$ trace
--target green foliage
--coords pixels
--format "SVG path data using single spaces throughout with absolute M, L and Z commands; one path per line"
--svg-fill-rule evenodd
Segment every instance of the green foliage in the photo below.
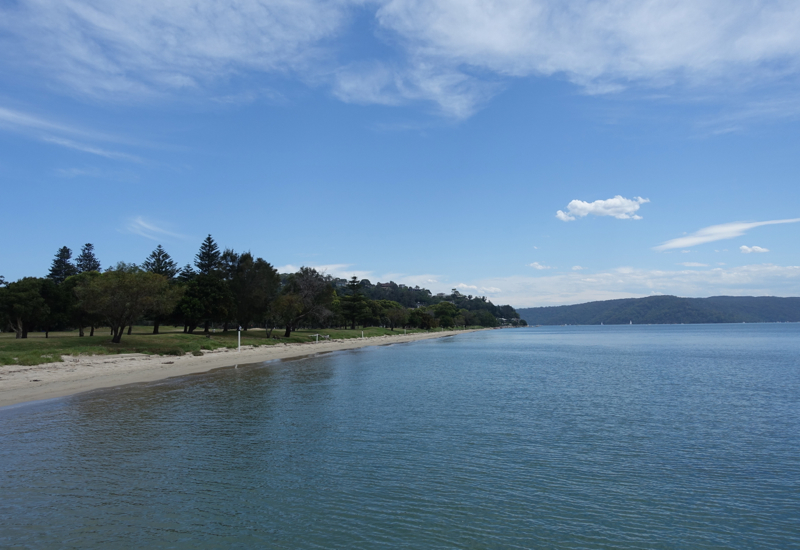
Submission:
M 124 328 L 143 316 L 145 312 L 174 306 L 174 302 L 165 304 L 160 302 L 169 300 L 165 297 L 169 291 L 168 281 L 164 276 L 142 271 L 134 272 L 115 270 L 90 279 L 75 287 L 75 291 L 81 306 L 87 312 L 101 316 L 109 325 L 113 334 L 112 343 L 120 343 Z
M 205 332 L 208 332 L 208 323 L 221 321 L 227 318 L 233 307 L 233 297 L 227 284 L 217 276 L 208 274 L 198 274 L 185 285 L 185 292 L 177 304 L 177 310 L 183 318 L 188 331 L 192 333 L 200 323 L 205 323 Z
M 32 277 L 27 277 L 9 284 L 4 288 L 0 289 L 0 316 L 4 325 L 9 327 L 15 332 L 16 338 L 21 339 L 27 338 L 28 332 L 32 330 L 36 324 L 46 322 L 50 309 L 42 293 L 43 279 Z

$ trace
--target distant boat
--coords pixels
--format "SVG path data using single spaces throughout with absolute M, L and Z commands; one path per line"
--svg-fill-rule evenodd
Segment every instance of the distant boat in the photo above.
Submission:
M 629 321 L 629 325 L 632 325 L 632 321 L 633 320 Z

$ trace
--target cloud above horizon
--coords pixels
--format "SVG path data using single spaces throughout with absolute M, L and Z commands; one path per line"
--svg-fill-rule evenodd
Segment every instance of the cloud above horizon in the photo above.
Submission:
M 557 218 L 565 222 L 572 221 L 579 217 L 585 217 L 589 215 L 602 216 L 611 216 L 617 219 L 629 219 L 640 220 L 642 217 L 636 214 L 642 204 L 650 202 L 649 199 L 644 199 L 640 197 L 635 197 L 632 199 L 625 198 L 620 195 L 617 195 L 611 199 L 601 200 L 597 200 L 591 203 L 579 200 L 572 200 L 567 206 L 567 212 L 558 210 L 556 214 Z
M 744 245 L 740 246 L 740 251 L 745 254 L 754 253 L 764 253 L 769 252 L 769 249 L 758 246 L 749 247 Z
M 295 79 L 310 85 L 327 85 L 340 100 L 357 103 L 391 105 L 423 101 L 435 105 L 440 113 L 455 118 L 467 117 L 516 78 L 556 77 L 573 83 L 589 94 L 611 94 L 628 89 L 684 91 L 703 97 L 708 89 L 729 93 L 798 77 L 800 70 L 800 7 L 797 3 L 773 0 L 733 3 L 720 0 L 618 0 L 610 3 L 587 0 L 503 0 L 488 3 L 477 0 L 377 0 L 369 3 L 362 0 L 181 0 L 159 3 L 143 0 L 110 3 L 99 0 L 20 0 L 0 6 L 0 46 L 4 51 L 3 67 L 7 72 L 36 73 L 74 93 L 118 102 L 186 93 L 229 98 L 228 82 L 236 78 L 257 93 L 260 74 Z M 373 36 L 391 51 L 390 56 L 353 55 L 347 46 L 354 20 L 367 14 Z
M 680 248 L 686 248 L 706 243 L 738 237 L 743 235 L 749 230 L 758 227 L 771 225 L 795 223 L 800 222 L 800 218 L 790 219 L 775 220 L 760 222 L 734 222 L 706 227 L 690 235 L 670 240 L 658 246 L 654 247 L 654 250 L 662 251 Z
M 800 295 L 800 266 L 782 266 L 770 264 L 756 264 L 729 268 L 717 267 L 705 269 L 656 270 L 625 267 L 592 273 L 578 272 L 549 273 L 538 276 L 518 276 L 487 278 L 472 282 L 476 285 L 503 288 L 502 292 L 492 297 L 495 303 L 508 303 L 516 307 L 532 307 L 550 305 L 564 305 L 611 299 L 638 297 L 660 294 L 668 294 L 687 297 L 705 297 L 714 295 L 793 296 Z

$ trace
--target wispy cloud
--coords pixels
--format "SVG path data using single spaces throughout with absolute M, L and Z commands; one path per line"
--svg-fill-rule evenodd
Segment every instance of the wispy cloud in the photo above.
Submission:
M 544 265 L 539 263 L 540 262 L 534 262 L 530 264 L 527 265 L 537 270 L 546 270 L 551 269 L 551 266 Z
M 643 218 L 636 214 L 642 204 L 650 202 L 649 199 L 644 199 L 640 197 L 636 197 L 628 199 L 618 195 L 610 199 L 602 200 L 597 200 L 591 203 L 579 200 L 572 200 L 567 206 L 567 212 L 558 210 L 556 214 L 557 218 L 563 221 L 573 221 L 578 217 L 584 217 L 588 215 L 603 216 L 609 216 L 619 219 L 631 219 L 638 220 Z
M 764 253 L 769 252 L 769 249 L 758 246 L 753 246 L 751 247 L 743 245 L 740 248 L 741 253 L 749 254 L 752 253 Z
M 166 230 L 156 225 L 155 223 L 147 221 L 142 217 L 138 216 L 129 221 L 125 228 L 127 232 L 135 234 L 156 241 L 163 239 L 164 237 L 180 239 L 185 239 L 186 236 Z
M 677 265 L 681 265 L 687 267 L 708 267 L 708 264 L 701 263 L 695 262 L 682 262 Z
M 333 87 L 333 93 L 345 101 L 390 105 L 420 101 L 429 102 L 447 116 L 467 117 L 515 78 L 554 76 L 571 82 L 591 94 L 611 94 L 632 88 L 714 96 L 712 92 L 763 89 L 765 83 L 796 82 L 799 77 L 800 9 L 796 2 L 767 0 L 733 3 L 720 0 L 619 0 L 612 2 L 549 0 L 445 0 L 427 3 L 420 0 L 334 0 L 196 0 L 170 3 L 37 0 L 20 0 L 0 6 L 0 38 L 4 70 L 39 74 L 72 92 L 115 101 L 139 100 L 173 94 L 198 94 L 220 99 L 232 75 L 256 88 L 265 73 Z M 357 27 L 349 23 L 366 12 L 374 17 L 374 38 L 383 41 L 391 55 L 352 62 L 347 34 Z M 748 116 L 774 116 L 773 103 L 795 95 L 791 85 L 781 91 L 771 87 Z
M 585 269 L 587 269 L 581 266 L 577 265 L 570 268 L 574 271 L 580 271 Z
M 83 142 L 74 140 L 75 136 L 89 140 L 105 142 L 119 142 L 123 140 L 100 133 L 52 121 L 17 110 L 0 107 L 0 128 L 25 135 L 38 140 L 110 159 L 141 163 L 143 159 L 135 155 L 112 150 Z
M 743 235 L 749 230 L 758 227 L 770 225 L 793 223 L 800 222 L 800 218 L 794 219 L 787 219 L 758 222 L 734 222 L 706 227 L 690 235 L 670 240 L 658 246 L 654 247 L 654 250 L 661 251 L 695 246 L 706 243 L 738 237 Z
M 55 144 L 72 149 L 111 159 L 116 160 L 121 160 L 140 163 L 144 161 L 139 157 L 134 155 L 108 150 L 67 139 L 54 137 L 43 137 L 42 141 Z

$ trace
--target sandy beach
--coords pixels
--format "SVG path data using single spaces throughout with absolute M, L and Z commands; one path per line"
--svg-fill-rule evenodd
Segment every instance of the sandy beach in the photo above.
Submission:
M 265 346 L 242 346 L 241 351 L 226 349 L 207 351 L 201 356 L 190 355 L 174 356 L 131 354 L 84 356 L 62 356 L 64 362 L 43 364 L 34 366 L 8 365 L 0 366 L 0 408 L 27 402 L 61 397 L 103 388 L 110 388 L 128 384 L 150 382 L 178 376 L 206 372 L 214 369 L 281 359 L 287 359 L 322 353 L 354 349 L 371 346 L 412 342 L 426 339 L 446 337 L 472 331 L 445 331 L 441 332 L 326 341 L 317 343 L 280 344 Z

